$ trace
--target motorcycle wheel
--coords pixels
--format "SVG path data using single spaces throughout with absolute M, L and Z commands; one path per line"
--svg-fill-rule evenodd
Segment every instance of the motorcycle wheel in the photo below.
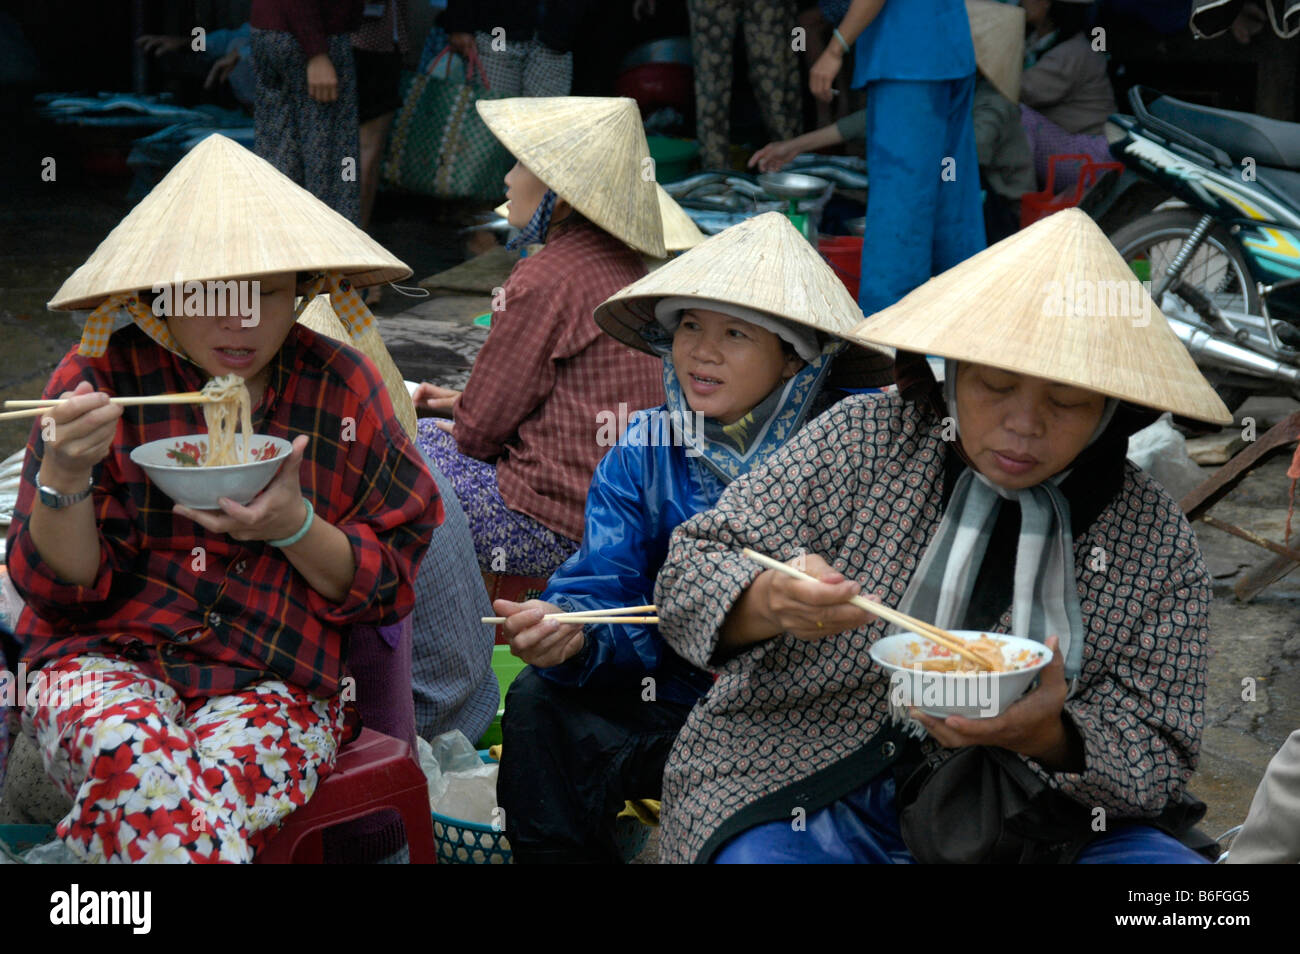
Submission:
M 1258 313 L 1260 304 L 1257 290 L 1250 274 L 1245 255 L 1235 238 L 1221 225 L 1215 224 L 1206 234 L 1201 244 L 1181 272 L 1180 278 L 1211 298 L 1220 309 Z M 1157 211 L 1141 217 L 1115 231 L 1109 238 L 1128 264 L 1146 261 L 1146 270 L 1153 283 L 1162 275 L 1185 240 L 1200 220 L 1202 214 L 1188 208 Z M 1230 412 L 1234 412 L 1254 391 L 1248 388 L 1224 382 L 1211 368 L 1202 369 Z

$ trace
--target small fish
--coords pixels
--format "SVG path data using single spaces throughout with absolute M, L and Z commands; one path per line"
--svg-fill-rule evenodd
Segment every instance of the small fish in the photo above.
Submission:
M 727 177 L 726 184 L 735 191 L 749 196 L 753 198 L 759 198 L 765 195 L 764 190 L 754 181 L 737 176 Z
M 866 158 L 853 156 L 838 156 L 809 153 L 805 153 L 795 157 L 787 167 L 789 171 L 799 171 L 806 166 L 829 165 L 837 166 L 852 171 L 866 173 Z
M 716 234 L 726 228 L 744 221 L 752 216 L 751 214 L 706 210 L 686 209 L 687 213 L 703 233 L 710 235 Z
M 711 182 L 724 182 L 727 177 L 727 173 L 719 172 L 702 172 L 680 180 L 663 185 L 664 190 L 675 198 L 680 198 L 699 186 Z
M 796 171 L 803 174 L 825 179 L 832 182 L 838 187 L 848 189 L 856 189 L 860 190 L 868 188 L 868 178 L 866 174 L 830 165 L 800 166 Z
M 701 185 L 687 192 L 682 198 L 685 199 L 691 199 L 703 196 L 720 195 L 724 194 L 728 191 L 728 187 L 725 182 L 709 182 Z
M 709 195 L 694 197 L 683 201 L 683 208 L 691 206 L 713 210 L 741 211 L 751 207 L 752 203 L 748 202 L 742 197 L 732 194 L 724 195 Z

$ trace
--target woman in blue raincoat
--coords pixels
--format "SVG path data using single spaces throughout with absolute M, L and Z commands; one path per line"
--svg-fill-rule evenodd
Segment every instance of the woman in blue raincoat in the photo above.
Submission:
M 627 799 L 658 798 L 666 755 L 692 707 L 712 686 L 712 677 L 668 650 L 654 625 L 564 625 L 542 620 L 545 613 L 649 605 L 672 532 L 682 521 L 713 506 L 727 485 L 773 452 L 840 394 L 827 383 L 834 363 L 839 380 L 857 359 L 858 387 L 888 381 L 890 358 L 852 348 L 838 339 L 858 321 L 858 310 L 841 282 L 781 214 L 769 213 L 728 229 L 607 300 L 595 313 L 600 327 L 631 346 L 663 357 L 666 405 L 633 414 L 619 439 L 616 421 L 606 422 L 612 447 L 597 469 L 587 498 L 583 546 L 553 576 L 541 599 L 521 604 L 497 600 L 514 653 L 533 665 L 515 680 L 506 701 L 498 792 L 516 862 L 613 861 L 619 858 L 612 820 Z

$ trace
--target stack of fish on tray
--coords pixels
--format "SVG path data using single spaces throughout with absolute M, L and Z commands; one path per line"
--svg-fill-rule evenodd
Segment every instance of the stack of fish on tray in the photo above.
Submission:
M 664 190 L 675 199 L 704 233 L 713 234 L 744 220 L 767 211 L 787 211 L 789 200 L 770 196 L 759 183 L 757 176 L 733 171 L 705 171 L 663 186 Z M 815 225 L 834 191 L 865 192 L 868 183 L 864 158 L 801 154 L 781 171 L 824 179 L 828 185 L 821 194 L 798 202 L 798 211 L 810 215 Z

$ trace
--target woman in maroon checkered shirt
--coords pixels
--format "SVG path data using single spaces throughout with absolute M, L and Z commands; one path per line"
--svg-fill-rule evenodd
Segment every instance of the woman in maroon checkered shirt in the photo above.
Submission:
M 623 347 L 600 331 L 591 315 L 602 301 L 647 273 L 641 254 L 664 257 L 663 231 L 646 142 L 635 103 L 627 99 L 563 97 L 480 101 L 479 109 L 489 127 L 519 160 L 505 179 L 511 223 L 523 230 L 511 247 L 544 242 L 545 248 L 520 260 L 494 299 L 492 326 L 463 393 L 425 383 L 414 395 L 418 406 L 455 419 L 421 421 L 419 443 L 453 484 L 469 520 L 483 572 L 546 578 L 576 549 L 582 535 L 584 506 L 592 475 L 607 449 L 597 438 L 609 416 L 624 421 L 633 412 L 665 401 L 658 360 Z

